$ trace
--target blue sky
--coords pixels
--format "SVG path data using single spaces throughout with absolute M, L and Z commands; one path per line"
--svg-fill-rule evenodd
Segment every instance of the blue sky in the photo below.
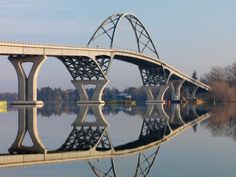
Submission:
M 232 0 L 180 0 L 176 1 L 170 0 L 151 0 L 145 1 L 135 0 L 118 0 L 120 1 L 104 0 L 99 1 L 93 0 L 11 0 L 6 1 L 0 0 L 0 40 L 21 41 L 40 43 L 56 43 L 68 45 L 85 46 L 92 34 L 103 20 L 111 14 L 119 12 L 130 12 L 136 15 L 143 23 L 148 30 L 155 44 L 161 58 L 168 63 L 185 73 L 191 75 L 194 69 L 197 71 L 199 76 L 205 73 L 213 66 L 225 66 L 231 64 L 236 61 L 235 49 L 236 43 L 236 22 L 235 18 L 236 14 L 236 1 Z M 53 87 L 74 88 L 70 82 L 71 78 L 69 74 L 61 63 L 55 59 L 49 58 L 42 67 L 39 78 L 39 87 L 49 86 Z M 141 86 L 141 81 L 138 69 L 130 64 L 119 62 L 114 62 L 109 74 L 110 82 L 109 87 L 116 87 L 123 89 L 129 86 Z M 0 91 L 17 91 L 17 78 L 14 69 L 6 59 L 6 57 L 0 57 L 0 82 L 1 84 Z M 120 72 L 121 68 L 125 72 Z

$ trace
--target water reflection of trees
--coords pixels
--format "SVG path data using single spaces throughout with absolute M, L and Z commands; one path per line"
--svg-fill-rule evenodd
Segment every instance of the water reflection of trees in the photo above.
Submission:
M 38 110 L 39 111 L 37 112 L 43 116 L 49 117 L 53 115 L 57 115 L 59 116 L 64 113 L 67 114 L 78 114 L 80 110 L 80 107 L 77 105 L 69 103 L 63 103 L 61 104 L 49 104 L 43 105 L 45 106 Z M 103 109 L 103 114 L 107 115 L 111 114 L 114 115 L 120 113 L 118 112 L 123 112 L 126 114 L 131 115 L 135 115 L 139 114 L 140 115 L 144 114 L 145 110 L 145 106 L 137 107 L 136 105 L 135 107 L 124 105 L 105 105 Z M 90 110 L 89 109 L 88 114 L 92 114 L 92 111 Z
M 203 127 L 204 126 L 212 132 L 213 136 L 221 136 L 232 137 L 236 142 L 236 112 L 235 105 L 231 104 L 227 105 L 219 105 L 213 108 L 212 109 L 212 114 L 211 118 L 207 119 L 206 121 L 202 122 Z
M 38 109 L 38 113 L 42 115 L 43 116 L 49 117 L 53 115 L 55 115 L 59 116 L 64 113 L 67 114 L 69 114 L 78 113 L 79 111 L 78 107 L 74 104 L 68 103 L 62 103 L 58 104 L 52 103 L 54 104 L 46 104 L 40 109 Z

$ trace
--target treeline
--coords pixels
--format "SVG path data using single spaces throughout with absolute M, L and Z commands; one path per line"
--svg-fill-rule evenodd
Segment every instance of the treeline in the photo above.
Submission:
M 236 62 L 232 64 L 232 65 L 224 67 L 214 67 L 206 74 L 201 78 L 201 81 L 211 86 L 212 88 L 212 92 L 208 94 L 209 99 L 222 102 L 223 101 L 236 101 Z
M 62 90 L 61 88 L 57 88 L 46 87 L 39 89 L 38 90 L 38 100 L 40 100 L 44 102 L 72 102 L 79 98 L 79 94 L 76 90 L 72 89 L 70 89 Z
M 60 88 L 59 88 L 43 87 L 45 88 L 38 89 L 37 96 L 38 94 L 38 100 L 40 100 L 46 102 L 74 102 L 79 99 L 79 94 L 77 90 L 73 89 L 68 89 L 64 90 Z M 134 100 L 135 100 L 139 102 L 144 101 L 147 99 L 144 91 L 142 87 L 139 88 L 131 87 L 121 91 L 115 88 L 105 88 L 104 92 L 103 93 L 103 99 L 106 100 L 115 99 L 118 95 L 125 94 L 130 95 L 133 101 Z M 0 100 L 4 100 L 11 101 L 17 100 L 17 93 L 0 93 Z M 85 90 L 87 91 L 89 97 L 91 97 L 93 93 L 93 88 L 89 88 Z
M 74 102 L 79 99 L 79 94 L 77 90 L 71 89 L 63 90 L 59 88 L 54 88 L 46 87 L 38 90 L 38 99 L 43 101 L 46 102 Z M 103 98 L 104 100 L 108 100 L 116 98 L 118 95 L 125 94 L 130 95 L 132 99 L 138 101 L 142 101 L 146 100 L 146 95 L 143 89 L 144 88 L 139 88 L 131 87 L 121 91 L 115 88 L 105 88 L 103 94 Z M 87 92 L 89 97 L 91 97 L 93 94 L 94 90 L 93 88 L 89 88 L 85 90 Z
M 17 99 L 17 93 L 14 93 L 7 92 L 3 93 L 0 93 L 0 100 L 6 100 L 11 102 L 12 101 L 18 100 Z
M 201 125 L 202 125 L 211 131 L 213 136 L 224 136 L 232 138 L 236 141 L 236 112 L 235 105 L 233 104 L 223 104 L 225 105 L 219 104 L 221 105 L 216 105 L 216 106 L 211 108 L 212 116 L 208 119 L 202 122 Z

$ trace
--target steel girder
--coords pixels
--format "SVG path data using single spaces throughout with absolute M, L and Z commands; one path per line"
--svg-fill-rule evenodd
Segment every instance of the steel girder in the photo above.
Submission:
M 95 60 L 89 57 L 85 56 L 61 56 L 57 58 L 66 66 L 66 67 L 75 81 L 77 79 L 82 80 L 101 80 L 106 79 L 106 75 L 109 67 L 110 61 L 110 57 L 106 56 L 97 56 Z
M 110 41 L 109 48 L 113 48 L 114 41 L 115 37 L 120 21 L 124 19 L 128 20 L 134 32 L 137 44 L 137 48 L 138 52 L 142 53 L 146 50 L 148 50 L 151 52 L 159 59 L 159 57 L 158 53 L 150 36 L 148 32 L 144 26 L 138 18 L 132 14 L 128 13 L 117 13 L 119 14 L 114 14 L 105 19 L 97 29 L 89 41 L 87 45 L 87 46 L 91 46 L 97 40 L 102 36 L 105 35 L 108 39 Z

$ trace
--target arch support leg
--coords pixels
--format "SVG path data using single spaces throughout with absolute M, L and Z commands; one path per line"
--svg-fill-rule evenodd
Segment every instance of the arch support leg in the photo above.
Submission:
M 78 103 L 76 104 L 102 104 L 106 103 L 102 100 L 103 89 L 104 90 L 109 81 L 107 80 L 73 80 L 71 81 L 78 91 L 79 92 L 80 100 L 76 102 Z M 87 92 L 85 86 L 87 85 L 94 85 L 96 86 L 94 90 L 93 94 L 90 98 Z
M 186 115 L 189 116 L 190 116 L 194 118 L 199 117 L 199 116 L 196 110 L 196 105 L 192 104 L 188 105 L 187 104 Z
M 180 110 L 180 104 L 172 104 L 171 107 L 171 113 L 169 121 L 170 126 L 172 130 L 173 130 L 185 124 L 185 123 L 182 118 Z
M 102 112 L 103 105 L 100 104 L 96 105 L 81 104 L 79 107 L 80 109 L 79 114 L 78 114 L 76 119 L 72 124 L 72 126 L 102 126 L 107 127 L 108 125 L 108 123 L 105 118 Z M 95 122 L 87 122 L 86 119 L 88 112 L 89 108 L 91 109 L 96 120 Z
M 197 86 L 193 86 L 186 88 L 186 92 L 187 94 L 186 93 L 186 98 L 190 100 L 195 100 L 196 98 L 196 93 L 199 87 Z
M 180 102 L 180 92 L 182 85 L 184 81 L 185 80 L 177 80 L 173 81 L 170 81 L 169 86 L 170 84 L 171 94 L 171 101 L 174 102 Z
M 43 105 L 43 102 L 37 100 L 37 84 L 38 74 L 42 65 L 46 58 L 45 56 L 32 56 L 24 57 L 26 56 L 21 56 L 13 57 L 15 56 L 11 56 L 7 59 L 11 62 L 15 69 L 18 77 L 18 101 L 13 102 L 12 104 L 17 105 Z M 27 62 L 33 63 L 32 67 L 28 76 L 26 74 L 23 67 L 22 68 L 22 63 L 26 63 Z
M 169 118 L 164 109 L 164 104 L 162 103 L 156 104 L 158 103 L 153 103 L 155 104 L 147 104 L 147 107 L 146 112 L 143 117 L 148 118 L 160 118 L 168 120 Z
M 163 85 L 159 86 L 145 86 L 143 87 L 147 96 L 147 100 L 146 103 L 160 103 L 164 102 L 163 98 L 165 93 L 169 86 L 167 85 Z M 156 98 L 155 95 L 154 97 L 153 91 L 154 90 L 158 91 L 157 92 Z

